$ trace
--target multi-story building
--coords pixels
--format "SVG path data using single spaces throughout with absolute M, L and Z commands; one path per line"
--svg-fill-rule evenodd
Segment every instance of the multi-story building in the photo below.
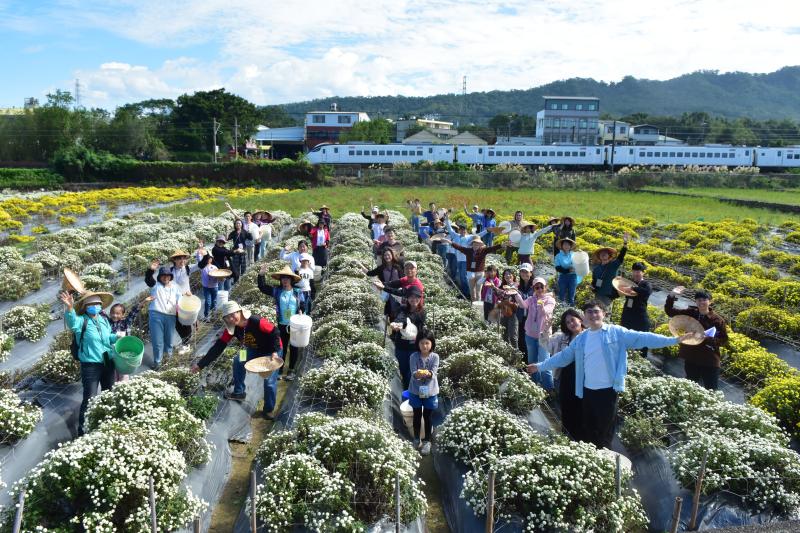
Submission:
M 628 144 L 629 140 L 629 136 L 630 124 L 622 121 L 604 120 L 600 120 L 598 123 L 598 133 L 597 144 L 602 145 L 609 145 L 613 143 L 620 144 Z M 614 131 L 616 127 L 616 132 Z
M 330 111 L 314 111 L 306 113 L 305 122 L 305 143 L 307 149 L 311 149 L 317 145 L 323 143 L 338 143 L 341 132 L 351 129 L 357 123 L 363 121 L 370 121 L 369 116 L 363 112 L 349 112 L 336 110 L 335 103 Z
M 599 117 L 599 97 L 544 96 L 544 108 L 537 113 L 536 137 L 545 145 L 557 143 L 571 143 L 585 145 L 592 145 L 596 143 Z
M 396 121 L 396 138 L 397 142 L 402 142 L 407 136 L 408 130 L 414 126 L 421 126 L 438 138 L 445 140 L 452 138 L 458 134 L 458 130 L 453 128 L 453 122 L 440 121 L 427 118 L 419 118 L 414 117 L 407 119 L 400 119 Z
M 654 145 L 662 141 L 658 127 L 647 124 L 640 124 L 630 127 L 630 138 L 631 144 L 642 145 Z

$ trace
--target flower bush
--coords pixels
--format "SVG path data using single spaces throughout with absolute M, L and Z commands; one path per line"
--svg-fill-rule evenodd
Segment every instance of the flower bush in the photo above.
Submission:
M 461 331 L 449 336 L 444 336 L 437 339 L 436 351 L 443 360 L 456 353 L 474 349 L 480 349 L 499 357 L 509 364 L 516 365 L 522 361 L 520 353 L 516 348 L 509 345 L 496 331 L 488 329 L 475 329 L 470 331 Z
M 64 384 L 72 383 L 80 381 L 80 363 L 74 359 L 70 351 L 68 349 L 48 351 L 33 365 L 32 373 L 49 382 Z
M 176 447 L 185 457 L 187 464 L 194 466 L 207 462 L 210 458 L 210 445 L 205 438 L 207 432 L 204 422 L 195 417 L 186 410 L 186 403 L 177 387 L 157 379 L 135 378 L 128 381 L 119 383 L 110 391 L 92 398 L 86 415 L 87 427 L 90 431 L 101 429 L 106 422 L 114 422 L 137 427 L 158 427 L 167 437 L 169 442 Z
M 23 305 L 15 306 L 2 317 L 3 328 L 7 334 L 15 339 L 24 339 L 33 342 L 40 340 L 46 335 L 46 328 L 50 321 L 50 313 L 49 306 L 45 304 L 37 305 Z
M 800 438 L 800 377 L 796 376 L 780 378 L 772 380 L 762 389 L 755 394 L 749 401 L 753 404 L 776 418 L 784 429 L 796 438 Z
M 94 263 L 83 269 L 82 276 L 86 276 L 88 275 L 95 276 L 109 280 L 116 278 L 118 274 L 117 270 L 108 264 L 104 263 Z M 86 282 L 82 277 L 82 281 Z
M 110 281 L 106 278 L 94 275 L 82 275 L 81 280 L 86 288 L 86 289 L 90 291 L 105 292 L 111 292 L 111 285 Z
M 630 450 L 642 450 L 646 448 L 659 447 L 663 447 L 665 443 L 664 441 L 669 432 L 663 421 L 660 417 L 649 417 L 643 414 L 636 414 L 624 419 L 624 423 L 619 431 L 619 437 L 622 443 Z
M 5 361 L 8 357 L 15 344 L 14 338 L 6 333 L 0 333 L 0 362 Z
M 383 334 L 371 329 L 362 328 L 336 316 L 330 320 L 326 320 L 316 323 L 313 333 L 314 342 L 317 356 L 326 357 L 335 352 L 349 349 L 349 347 L 358 342 L 369 342 L 382 343 Z
M 310 370 L 301 378 L 300 383 L 304 397 L 311 399 L 324 401 L 336 407 L 340 407 L 352 404 L 362 405 L 373 408 L 379 407 L 383 401 L 388 391 L 388 382 L 385 378 L 369 369 L 351 363 L 339 364 L 335 362 L 326 362 L 322 367 Z
M 4 444 L 13 443 L 25 437 L 32 432 L 35 426 L 42 419 L 42 412 L 40 408 L 29 404 L 23 404 L 17 394 L 10 390 L 0 388 L 0 443 Z
M 340 350 L 333 353 L 328 358 L 341 364 L 352 364 L 368 369 L 390 381 L 397 374 L 398 370 L 398 364 L 396 359 L 388 354 L 386 350 L 381 346 L 373 342 L 361 342 L 353 345 L 345 350 Z
M 136 427 L 120 424 L 111 424 L 103 431 L 94 432 L 50 452 L 25 478 L 15 485 L 13 497 L 24 487 L 27 495 L 22 527 L 26 531 L 42 531 L 116 533 L 120 531 L 149 532 L 150 518 L 148 491 L 149 477 L 154 479 L 159 527 L 166 531 L 173 531 L 186 525 L 205 508 L 204 502 L 179 488 L 186 471 L 186 465 L 181 454 L 170 445 L 169 440 L 163 432 L 151 427 Z M 14 516 L 9 511 L 5 517 L 6 528 Z
M 502 457 L 493 462 L 492 468 L 495 472 L 495 508 L 497 516 L 508 519 L 523 518 L 526 531 L 591 531 L 626 532 L 646 531 L 648 521 L 637 493 L 632 491 L 617 499 L 615 488 L 615 467 L 611 460 L 599 454 L 591 444 L 577 442 L 566 445 L 550 444 L 533 453 Z M 486 508 L 487 476 L 482 470 L 475 470 L 466 474 L 462 496 L 477 514 L 485 514 Z M 623 469 L 622 480 L 626 485 L 632 475 Z

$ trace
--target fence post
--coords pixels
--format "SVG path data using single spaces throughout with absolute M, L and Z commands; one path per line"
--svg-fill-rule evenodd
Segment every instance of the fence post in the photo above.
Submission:
M 201 525 L 200 518 L 198 517 L 194 519 L 193 524 L 193 533 L 201 533 Z
M 401 503 L 400 484 L 400 480 L 399 473 L 396 473 L 395 478 L 395 509 L 396 513 L 395 530 L 396 533 L 400 533 L 401 523 Z
M 495 471 L 490 471 L 488 475 L 488 488 L 487 495 L 486 518 L 485 533 L 493 533 L 494 529 L 494 516 L 495 494 Z
M 250 517 L 250 525 L 252 533 L 257 533 L 256 499 L 257 494 L 256 475 L 255 470 L 252 469 L 250 478 L 251 482 L 250 491 L 251 508 Z
M 616 495 L 618 499 L 621 497 L 621 458 L 620 454 L 616 454 L 615 482 L 616 491 Z
M 151 533 L 157 533 L 157 521 L 156 508 L 155 497 L 154 480 L 152 476 L 149 479 L 149 500 L 151 519 Z
M 698 512 L 700 495 L 708 457 L 708 451 L 706 450 L 701 464 L 697 480 L 693 497 L 693 503 L 691 516 L 688 530 L 694 530 L 696 527 L 696 521 Z
M 23 487 L 20 492 L 16 511 L 15 518 L 13 526 L 13 533 L 20 533 L 21 531 L 22 521 L 24 509 L 25 497 L 25 490 Z
M 672 518 L 672 522 L 670 530 L 670 533 L 677 533 L 680 522 L 680 517 L 682 505 L 682 498 L 679 496 L 675 498 L 674 510 Z

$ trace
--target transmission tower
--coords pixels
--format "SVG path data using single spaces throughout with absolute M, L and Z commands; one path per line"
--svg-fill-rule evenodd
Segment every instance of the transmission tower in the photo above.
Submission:
M 462 90 L 461 111 L 461 115 L 464 119 L 466 115 L 466 109 L 467 87 L 467 77 L 468 76 L 464 75 L 462 81 Z
M 81 87 L 80 82 L 78 78 L 76 78 L 75 81 L 75 96 L 74 94 L 75 109 L 79 109 L 81 106 L 81 95 L 80 91 Z

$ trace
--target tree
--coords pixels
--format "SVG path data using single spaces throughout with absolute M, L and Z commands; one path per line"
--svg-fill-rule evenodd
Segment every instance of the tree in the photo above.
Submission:
M 393 123 L 385 119 L 377 119 L 358 122 L 348 131 L 340 134 L 340 143 L 346 143 L 356 141 L 364 141 L 379 144 L 387 144 L 393 142 L 395 137 L 395 127 Z
M 238 121 L 239 144 L 243 143 L 245 139 L 255 133 L 261 117 L 255 105 L 245 99 L 227 92 L 223 88 L 210 91 L 198 91 L 191 95 L 186 94 L 179 96 L 170 117 L 171 129 L 167 138 L 167 145 L 170 149 L 185 151 L 211 151 L 213 144 L 212 124 L 214 119 L 223 125 L 216 140 L 218 145 L 234 143 L 234 122 Z

